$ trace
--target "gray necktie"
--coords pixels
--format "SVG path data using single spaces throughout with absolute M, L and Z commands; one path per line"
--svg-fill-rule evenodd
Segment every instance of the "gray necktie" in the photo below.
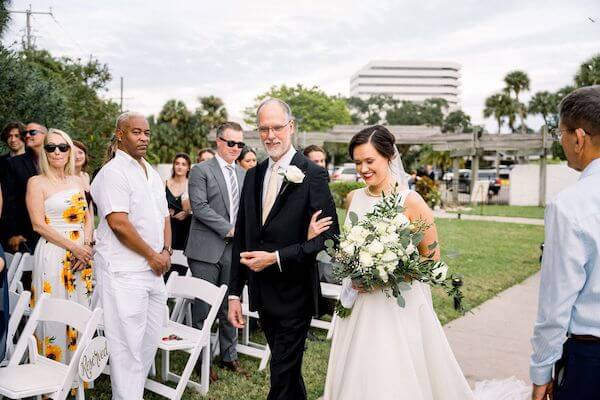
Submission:
M 226 171 L 227 169 L 231 188 L 231 197 L 232 207 L 231 214 L 233 223 L 235 224 L 239 206 L 239 190 L 235 173 L 234 166 L 230 165 L 226 165 Z

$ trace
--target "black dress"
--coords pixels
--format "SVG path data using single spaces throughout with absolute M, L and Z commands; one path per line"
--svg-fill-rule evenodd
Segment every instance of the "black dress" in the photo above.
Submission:
M 191 215 L 188 215 L 182 222 L 172 217 L 170 217 L 172 233 L 172 249 L 184 250 L 187 242 L 191 221 Z M 183 211 L 182 200 L 182 195 L 175 197 L 166 185 L 166 197 L 169 209 L 173 210 L 173 214 L 177 214 L 178 212 Z

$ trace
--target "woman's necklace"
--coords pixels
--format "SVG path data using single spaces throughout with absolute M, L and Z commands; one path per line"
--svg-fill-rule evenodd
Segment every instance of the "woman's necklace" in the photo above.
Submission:
M 371 191 L 369 186 L 367 186 L 365 187 L 366 193 L 367 195 L 371 197 L 382 197 L 382 193 L 385 191 L 383 190 L 378 194 L 374 193 Z M 394 191 L 392 186 L 391 183 L 389 183 L 385 186 L 390 189 L 389 192 L 391 193 Z

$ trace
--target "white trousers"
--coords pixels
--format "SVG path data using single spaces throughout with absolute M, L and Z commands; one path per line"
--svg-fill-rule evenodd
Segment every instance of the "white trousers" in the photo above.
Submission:
M 110 354 L 110 371 L 112 390 L 112 400 L 142 400 L 145 382 L 159 343 L 162 327 L 165 322 L 167 295 L 165 285 L 161 276 L 155 275 L 152 271 L 136 272 L 109 272 L 103 265 L 97 269 L 101 294 L 101 302 L 104 313 L 104 326 Z

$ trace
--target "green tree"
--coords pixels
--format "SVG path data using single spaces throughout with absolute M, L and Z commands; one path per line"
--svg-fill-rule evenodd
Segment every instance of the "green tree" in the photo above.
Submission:
M 176 129 L 179 128 L 186 128 L 190 120 L 191 114 L 184 102 L 179 100 L 172 99 L 167 101 L 161 110 L 158 116 L 157 121 L 159 123 L 167 124 L 171 126 Z
M 255 112 L 260 102 L 267 98 L 275 97 L 285 101 L 291 108 L 295 118 L 298 120 L 298 130 L 307 132 L 314 131 L 326 131 L 330 129 L 335 125 L 350 124 L 352 120 L 344 99 L 338 96 L 332 96 L 328 95 L 316 86 L 309 88 L 299 84 L 293 87 L 284 85 L 278 87 L 274 86 L 267 92 L 256 97 L 254 106 L 247 108 L 244 112 L 246 116 L 245 121 L 250 124 L 255 124 Z
M 457 110 L 449 113 L 445 118 L 443 122 L 442 129 L 443 132 L 461 133 L 468 133 L 473 132 L 473 127 L 471 121 L 471 117 L 465 113 L 461 110 Z
M 505 90 L 510 94 L 512 92 L 515 96 L 516 108 L 520 118 L 521 122 L 521 132 L 525 134 L 525 124 L 526 106 L 519 99 L 519 94 L 526 90 L 529 90 L 530 84 L 530 80 L 527 74 L 523 71 L 517 70 L 518 71 L 513 71 L 507 74 L 504 79 L 506 86 Z
M 362 125 L 386 124 L 386 116 L 388 111 L 397 107 L 400 102 L 392 97 L 393 96 L 378 94 L 370 97 L 364 100 L 359 97 L 352 97 L 346 100 L 349 109 L 351 114 L 352 123 Z
M 8 7 L 10 6 L 11 2 L 10 0 L 0 0 L 0 37 L 1 39 L 10 21 L 10 15 L 8 11 Z
M 557 125 L 557 117 L 558 99 L 556 94 L 546 91 L 542 91 L 534 94 L 529 103 L 529 111 L 534 114 L 540 114 L 544 120 L 546 126 L 553 127 Z
M 598 54 L 581 64 L 578 71 L 575 76 L 575 83 L 577 87 L 596 85 L 600 84 L 600 54 Z
M 212 95 L 205 97 L 199 97 L 200 106 L 195 111 L 196 118 L 204 125 L 212 129 L 227 121 L 228 117 L 228 114 L 223 100 L 218 97 Z
M 419 157 L 419 161 L 421 165 L 431 165 L 439 168 L 442 172 L 442 176 L 452 165 L 452 159 L 449 151 L 434 151 L 431 145 L 423 145 Z
M 490 96 L 485 100 L 485 107 L 483 113 L 485 118 L 493 117 L 496 121 L 498 125 L 498 132 L 499 134 L 505 121 L 507 121 L 510 129 L 514 132 L 514 125 L 517 108 L 513 99 L 507 93 L 498 93 Z

